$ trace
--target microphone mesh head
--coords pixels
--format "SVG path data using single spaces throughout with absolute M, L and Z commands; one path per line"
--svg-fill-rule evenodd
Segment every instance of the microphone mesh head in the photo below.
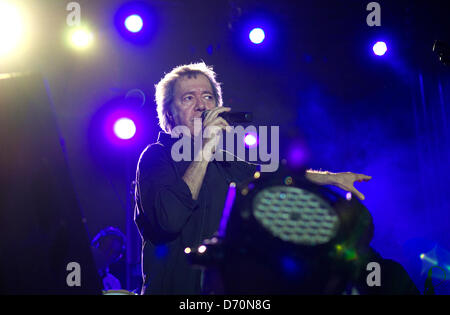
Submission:
M 273 186 L 262 190 L 258 193 L 253 200 L 253 214 L 257 221 L 274 236 L 284 241 L 302 245 L 314 246 L 327 243 L 336 235 L 340 224 L 339 217 L 332 207 L 320 197 L 306 190 L 290 186 Z

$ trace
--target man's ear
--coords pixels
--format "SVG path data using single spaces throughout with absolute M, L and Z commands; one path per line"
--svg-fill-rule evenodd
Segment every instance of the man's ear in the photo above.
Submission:
M 174 121 L 173 116 L 171 111 L 169 111 L 166 113 L 166 117 L 171 127 L 173 127 L 174 123 Z

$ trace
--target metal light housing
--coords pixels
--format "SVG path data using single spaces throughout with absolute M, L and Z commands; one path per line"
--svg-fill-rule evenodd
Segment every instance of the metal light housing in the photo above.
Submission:
M 356 280 L 362 265 L 364 254 L 368 249 L 373 230 L 371 215 L 364 206 L 355 198 L 348 200 L 330 188 L 316 185 L 304 178 L 305 170 L 297 171 L 281 168 L 277 173 L 256 173 L 248 181 L 230 185 L 221 223 L 217 235 L 213 238 L 205 241 L 200 252 L 194 249 L 188 255 L 192 263 L 205 269 L 204 293 L 247 294 L 335 294 L 343 291 L 348 282 Z

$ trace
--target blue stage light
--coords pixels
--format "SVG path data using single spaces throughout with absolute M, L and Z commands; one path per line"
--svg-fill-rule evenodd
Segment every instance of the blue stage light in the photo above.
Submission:
M 140 44 L 144 45 L 149 43 L 155 32 L 158 25 L 158 19 L 156 10 L 147 3 L 140 1 L 131 1 L 133 2 L 128 2 L 119 7 L 116 12 L 114 18 L 114 23 L 117 30 L 125 40 L 127 40 L 136 44 Z
M 250 31 L 249 36 L 250 41 L 255 44 L 260 44 L 264 41 L 265 37 L 265 33 L 263 29 L 259 28 L 255 28 Z
M 142 30 L 143 25 L 143 21 L 141 17 L 139 15 L 135 14 L 134 14 L 132 15 L 131 15 L 126 18 L 124 23 L 127 30 L 133 33 L 136 33 Z
M 378 42 L 374 44 L 373 49 L 374 54 L 378 56 L 384 56 L 387 51 L 387 47 L 386 43 L 382 41 L 378 41 Z

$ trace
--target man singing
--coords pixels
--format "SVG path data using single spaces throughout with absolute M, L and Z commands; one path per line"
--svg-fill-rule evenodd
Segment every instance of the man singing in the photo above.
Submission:
M 255 173 L 256 167 L 245 162 L 221 162 L 213 159 L 221 134 L 230 124 L 218 114 L 231 110 L 223 105 L 221 88 L 212 69 L 203 63 L 178 66 L 163 77 L 156 87 L 156 99 L 159 124 L 163 131 L 159 135 L 157 142 L 148 146 L 141 155 L 138 164 L 136 178 L 136 199 L 135 220 L 143 239 L 143 267 L 144 281 L 143 294 L 202 294 L 201 271 L 191 267 L 185 258 L 184 249 L 188 247 L 194 248 L 200 245 L 204 239 L 211 238 L 218 229 L 229 183 L 242 181 Z M 309 171 L 305 174 L 308 179 L 317 184 L 324 185 L 328 184 L 335 185 L 354 194 L 361 199 L 365 197 L 353 187 L 354 181 L 367 181 L 372 177 L 361 174 L 319 172 Z M 175 161 L 171 154 L 172 145 L 179 140 L 173 129 L 178 126 L 184 126 L 193 137 L 198 136 L 202 137 L 202 144 L 199 150 L 192 150 L 190 160 Z M 202 130 L 193 127 L 207 110 L 202 123 Z M 203 131 L 208 128 L 219 131 L 205 137 Z

